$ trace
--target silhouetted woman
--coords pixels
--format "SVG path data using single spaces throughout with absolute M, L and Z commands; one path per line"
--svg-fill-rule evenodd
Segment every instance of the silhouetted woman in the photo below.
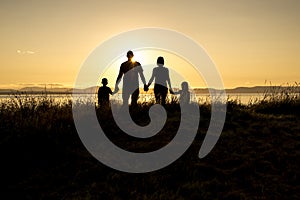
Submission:
M 172 89 L 171 83 L 169 75 L 169 70 L 165 67 L 164 66 L 164 58 L 162 57 L 158 57 L 157 59 L 157 63 L 158 67 L 155 67 L 153 70 L 152 75 L 147 86 L 149 87 L 155 78 L 154 92 L 155 96 L 156 102 L 157 103 L 164 105 L 166 101 L 166 98 L 168 91 L 167 83 L 171 94 L 175 94 L 174 93 Z

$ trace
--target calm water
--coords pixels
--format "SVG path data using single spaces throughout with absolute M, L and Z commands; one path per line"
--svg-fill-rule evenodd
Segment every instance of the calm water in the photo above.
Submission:
M 31 101 L 31 99 L 35 99 L 37 101 L 45 99 L 51 99 L 53 102 L 58 103 L 65 103 L 73 99 L 71 94 L 51 94 L 53 95 L 47 94 L 49 95 L 22 95 L 17 97 L 13 95 L 0 95 L 0 103 L 2 103 L 13 100 L 22 101 Z M 228 93 L 227 96 L 228 100 L 237 100 L 237 101 L 242 103 L 243 104 L 248 104 L 252 102 L 253 103 L 262 99 L 264 94 L 260 93 Z M 211 100 L 211 98 L 209 94 L 191 94 L 191 101 L 196 102 L 203 103 L 212 101 Z M 82 101 L 96 101 L 96 95 L 77 94 L 79 95 L 75 95 Z M 154 100 L 154 95 L 152 94 L 140 94 L 140 96 L 139 101 L 142 102 Z M 112 96 L 111 95 L 111 100 L 118 103 L 122 103 L 122 95 L 118 93 Z M 177 97 L 177 98 L 180 96 L 176 95 L 168 95 L 168 98 Z

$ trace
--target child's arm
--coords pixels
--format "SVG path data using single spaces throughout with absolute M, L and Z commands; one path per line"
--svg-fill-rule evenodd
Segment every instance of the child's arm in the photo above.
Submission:
M 114 94 L 110 88 L 109 89 L 109 94 L 113 95 Z
M 176 92 L 173 93 L 176 94 L 181 94 L 182 91 L 180 90 Z
M 118 90 L 115 90 L 109 94 L 113 95 L 115 94 L 118 93 Z

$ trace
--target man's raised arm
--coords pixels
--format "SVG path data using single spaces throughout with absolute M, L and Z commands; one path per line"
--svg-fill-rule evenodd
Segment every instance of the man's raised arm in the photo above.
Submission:
M 121 67 L 116 81 L 116 82 L 115 86 L 114 91 L 113 93 L 117 93 L 119 91 L 119 87 L 118 86 L 120 82 L 123 75 L 123 70 L 122 72 Z

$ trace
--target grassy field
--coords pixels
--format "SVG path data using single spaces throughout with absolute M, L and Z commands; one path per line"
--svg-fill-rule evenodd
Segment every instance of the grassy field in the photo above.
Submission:
M 65 102 L 61 104 L 48 97 L 37 99 L 30 96 L 21 99 L 17 96 L 0 104 L 0 134 L 1 184 L 0 195 L 4 199 L 299 199 L 299 166 L 297 162 L 299 157 L 300 109 L 300 94 L 293 91 L 275 91 L 266 94 L 263 100 L 245 106 L 235 101 L 227 102 L 227 115 L 225 125 L 219 141 L 211 152 L 203 159 L 198 159 L 198 152 L 209 125 L 210 113 L 210 103 L 200 104 L 201 117 L 198 133 L 193 143 L 184 155 L 172 164 L 165 168 L 157 171 L 143 174 L 133 174 L 120 172 L 105 166 L 90 155 L 81 142 L 75 128 L 72 116 L 72 102 Z M 131 138 L 122 133 L 114 123 L 111 113 L 97 109 L 99 121 L 104 130 L 109 130 L 109 138 L 120 147 L 132 151 L 148 151 L 159 148 L 167 144 L 174 136 L 180 122 L 180 113 L 179 106 L 175 100 L 165 106 L 168 113 L 168 119 L 164 130 L 152 138 L 145 140 L 140 140 Z M 151 104 L 141 104 L 131 113 L 134 120 L 139 124 L 148 123 L 147 113 Z

